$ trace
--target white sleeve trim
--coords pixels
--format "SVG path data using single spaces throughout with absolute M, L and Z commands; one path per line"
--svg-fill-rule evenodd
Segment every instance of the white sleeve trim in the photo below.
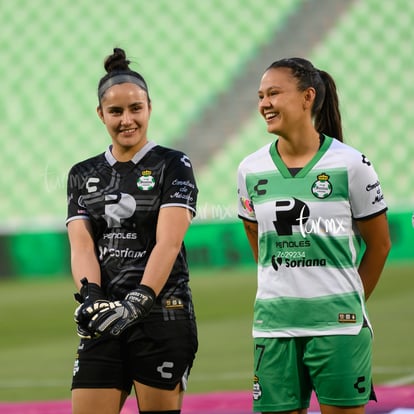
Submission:
M 173 207 L 180 207 L 185 208 L 193 212 L 195 216 L 196 212 L 196 209 L 186 204 L 174 203 L 167 203 L 169 204 L 164 204 L 160 206 L 160 208 Z
M 85 215 L 77 215 L 75 216 L 69 217 L 66 221 L 65 223 L 66 225 L 67 226 L 69 222 L 76 220 L 82 219 L 83 220 L 90 220 L 89 216 Z

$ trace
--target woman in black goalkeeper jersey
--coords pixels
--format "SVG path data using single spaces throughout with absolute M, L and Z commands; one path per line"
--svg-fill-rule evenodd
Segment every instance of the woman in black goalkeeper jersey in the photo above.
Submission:
M 75 296 L 81 303 L 75 312 L 78 333 L 81 338 L 73 371 L 72 394 L 73 414 L 112 414 L 119 413 L 127 396 L 134 386 L 140 413 L 180 413 L 185 384 L 197 350 L 197 335 L 189 282 L 189 276 L 183 239 L 196 210 L 197 189 L 190 161 L 184 153 L 156 145 L 147 139 L 147 130 L 152 108 L 145 79 L 138 73 L 131 70 L 123 50 L 117 48 L 105 61 L 106 74 L 99 83 L 97 111 L 111 138 L 112 144 L 105 152 L 73 166 L 68 177 L 68 209 L 67 226 L 71 250 L 71 262 L 73 277 L 79 292 Z

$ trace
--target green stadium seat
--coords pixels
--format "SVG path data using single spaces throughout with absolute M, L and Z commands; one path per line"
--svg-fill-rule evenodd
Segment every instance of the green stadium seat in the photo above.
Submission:
M 95 112 L 97 82 L 103 74 L 103 59 L 116 46 L 124 47 L 133 62 L 133 67 L 144 75 L 148 83 L 154 108 L 149 133 L 150 139 L 167 146 L 174 146 L 190 125 L 220 93 L 226 90 L 245 63 L 256 57 L 255 52 L 274 35 L 275 27 L 282 27 L 287 16 L 299 7 L 303 0 L 279 0 L 276 8 L 271 0 L 257 0 L 248 2 L 212 0 L 196 2 L 192 0 L 113 3 L 103 0 L 98 4 L 86 2 L 76 5 L 68 0 L 58 2 L 21 0 L 19 7 L 8 0 L 2 3 L 3 24 L 1 29 L 2 55 L 0 69 L 3 79 L 1 108 L 4 120 L 0 125 L 0 131 L 4 142 L 0 160 L 4 167 L 1 179 L 0 229 L 13 232 L 25 227 L 62 228 L 66 213 L 66 176 L 71 164 L 105 150 L 110 140 Z M 413 97 L 412 88 L 414 3 L 401 0 L 379 3 L 375 0 L 353 3 L 346 14 L 320 44 L 308 53 L 311 60 L 331 73 L 337 81 L 342 105 L 346 140 L 368 154 L 378 167 L 388 202 L 394 206 L 414 205 L 411 181 L 414 174 L 414 142 L 411 138 Z M 238 164 L 243 157 L 271 140 L 256 110 L 252 108 L 250 117 L 196 175 L 200 189 L 200 219 L 234 218 L 236 202 L 236 172 Z M 399 173 L 398 166 L 404 166 L 404 174 Z

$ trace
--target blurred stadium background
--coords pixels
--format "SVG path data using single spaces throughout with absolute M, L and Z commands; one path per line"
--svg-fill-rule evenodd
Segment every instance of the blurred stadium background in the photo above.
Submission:
M 262 73 L 271 62 L 285 56 L 304 56 L 334 76 L 339 90 L 346 141 L 368 155 L 379 172 L 388 204 L 393 245 L 386 276 L 371 304 L 374 324 L 379 324 L 376 375 L 380 382 L 396 385 L 414 383 L 413 368 L 412 302 L 414 255 L 414 229 L 411 222 L 414 209 L 414 81 L 414 2 L 407 0 L 209 0 L 98 1 L 2 0 L 0 18 L 1 134 L 3 143 L 1 152 L 0 257 L 0 314 L 16 316 L 2 319 L 7 341 L 2 338 L 0 400 L 67 398 L 69 377 L 76 340 L 70 315 L 72 310 L 69 252 L 64 223 L 66 215 L 66 174 L 75 162 L 104 151 L 110 140 L 95 111 L 97 82 L 103 74 L 103 59 L 117 46 L 124 48 L 138 70 L 147 79 L 153 104 L 150 138 L 158 143 L 184 150 L 193 161 L 200 191 L 198 215 L 185 238 L 191 267 L 195 270 L 202 347 L 193 376 L 192 391 L 250 388 L 250 308 L 255 282 L 251 254 L 236 212 L 236 169 L 242 157 L 272 140 L 256 110 L 257 89 Z M 33 312 L 19 319 L 23 303 L 28 305 Z M 216 366 L 223 371 L 219 379 Z
M 2 87 L 0 134 L 4 139 L 0 156 L 2 201 L 0 205 L 0 275 L 5 276 L 53 275 L 68 271 L 68 252 L 64 223 L 66 212 L 66 173 L 75 162 L 104 151 L 110 140 L 95 113 L 97 82 L 103 74 L 103 60 L 115 46 L 123 47 L 148 82 L 153 103 L 150 138 L 160 144 L 184 150 L 193 161 L 200 190 L 198 218 L 186 237 L 190 260 L 194 265 L 236 265 L 251 261 L 236 215 L 236 168 L 243 157 L 271 140 L 256 109 L 258 83 L 265 68 L 274 60 L 288 56 L 304 56 L 333 75 L 339 89 L 346 141 L 366 153 L 378 170 L 389 207 L 394 246 L 391 259 L 411 259 L 414 255 L 411 216 L 414 209 L 414 139 L 414 84 L 413 80 L 414 2 L 403 0 L 384 1 L 372 0 L 178 0 L 174 2 L 165 0 L 118 2 L 102 0 L 98 3 L 63 0 L 52 2 L 45 0 L 2 0 L 0 38 L 2 54 L 0 64 Z

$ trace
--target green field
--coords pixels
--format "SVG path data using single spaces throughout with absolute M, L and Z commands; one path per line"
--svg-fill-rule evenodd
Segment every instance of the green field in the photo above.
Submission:
M 72 316 L 76 304 L 73 299 L 73 286 L 70 276 L 58 278 L 27 279 L 18 281 L 0 281 L 0 312 L 1 316 L 0 351 L 0 401 L 70 399 L 70 385 L 72 366 L 78 341 Z M 189 393 L 232 390 L 248 390 L 251 386 L 251 328 L 252 306 L 256 287 L 255 268 L 231 269 L 226 268 L 192 272 L 192 287 L 198 319 L 200 347 L 190 379 Z M 374 355 L 374 379 L 377 384 L 414 384 L 414 331 L 413 327 L 414 307 L 414 265 L 387 266 L 379 285 L 367 304 L 375 330 Z

